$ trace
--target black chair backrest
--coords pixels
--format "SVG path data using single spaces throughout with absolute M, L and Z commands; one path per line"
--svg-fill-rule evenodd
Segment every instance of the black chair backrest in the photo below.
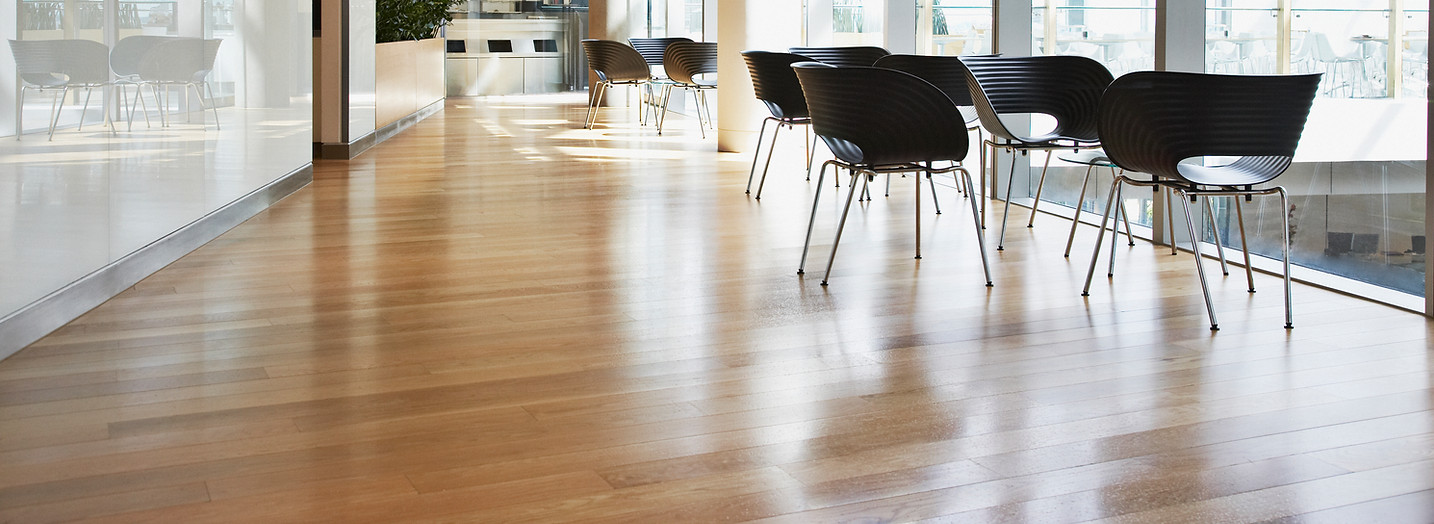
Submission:
M 586 39 L 581 41 L 589 66 L 603 82 L 623 82 L 644 81 L 651 78 L 651 71 L 647 63 L 635 49 L 623 43 L 610 40 Z
M 628 40 L 632 47 L 637 50 L 649 66 L 660 66 L 664 65 L 664 56 L 667 48 L 670 44 L 678 42 L 692 42 L 692 39 L 684 37 L 660 37 L 658 38 L 631 38 Z
M 1040 113 L 1052 116 L 1057 122 L 1051 136 L 1084 142 L 1094 142 L 1100 140 L 1096 124 L 1096 111 L 1101 95 L 1113 79 L 1109 70 L 1097 61 L 1082 56 L 1052 56 L 1012 57 L 981 56 L 960 58 L 967 71 L 971 95 L 982 125 L 989 132 L 1008 141 L 1026 142 L 1028 133 L 1015 133 L 1007 129 L 996 115 L 1026 113 Z
M 793 47 L 789 49 L 790 53 L 805 56 L 822 63 L 838 66 L 872 66 L 878 59 L 891 53 L 884 48 L 872 46 L 849 46 L 845 47 Z
M 974 106 L 967 83 L 966 70 L 957 56 L 937 56 L 893 54 L 877 59 L 875 67 L 899 70 L 919 77 L 934 85 L 943 92 L 958 106 Z
M 809 113 L 800 83 L 791 65 L 800 62 L 812 61 L 810 58 L 796 54 L 760 51 L 744 51 L 742 54 L 749 70 L 756 97 L 764 103 L 774 117 L 781 119 L 795 119 L 808 117 Z
M 1303 131 L 1320 79 L 1320 74 L 1273 76 L 1221 75 L 1176 72 L 1137 72 L 1124 75 L 1109 86 L 1100 102 L 1098 112 L 1099 129 L 1106 155 L 1123 169 L 1200 184 L 1221 185 L 1255 185 L 1275 178 L 1289 165 Z M 1179 166 L 1182 160 L 1203 156 L 1244 157 L 1232 166 L 1246 175 L 1239 180 L 1210 180 L 1188 173 L 1192 168 Z
M 793 64 L 807 100 L 814 132 L 819 135 L 838 158 L 852 164 L 875 165 L 944 160 L 959 161 L 965 158 L 969 140 L 958 110 L 939 89 L 922 79 L 900 71 L 869 67 L 839 67 L 813 62 Z
M 67 83 L 73 85 L 99 85 L 109 81 L 109 49 L 103 43 L 87 40 L 8 40 L 21 80 L 34 85 L 59 85 Z M 64 75 L 68 80 L 60 82 L 55 79 L 54 74 Z
M 675 82 L 691 85 L 715 85 L 714 81 L 708 80 L 698 81 L 695 76 L 705 74 L 716 74 L 718 69 L 718 45 L 714 42 L 675 42 L 667 47 L 664 58 L 664 67 L 668 77 Z

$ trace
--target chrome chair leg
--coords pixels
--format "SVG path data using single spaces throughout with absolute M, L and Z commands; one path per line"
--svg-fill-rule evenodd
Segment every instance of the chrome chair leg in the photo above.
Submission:
M 1210 217 L 1211 225 L 1211 230 L 1213 234 L 1219 260 L 1221 264 L 1222 273 L 1225 277 L 1229 275 L 1228 267 L 1221 237 L 1218 228 L 1214 226 L 1215 214 L 1209 198 L 1210 197 L 1206 196 L 1201 198 L 1204 200 L 1204 211 Z
M 759 184 L 759 189 L 755 198 L 759 201 L 761 196 L 767 174 L 770 167 L 770 163 L 772 159 L 778 135 L 783 124 L 779 121 L 775 127 L 771 142 L 769 145 L 767 159 L 764 168 L 763 175 Z
M 217 105 L 211 87 L 206 81 L 204 84 L 205 90 L 209 95 L 209 105 L 212 112 L 214 114 L 216 126 L 216 130 L 220 130 L 220 125 L 219 116 L 217 112 Z M 196 87 L 196 93 L 198 90 Z
M 1242 196 L 1232 196 L 1237 213 L 1237 218 L 1240 234 L 1241 245 L 1246 275 L 1247 273 L 1248 292 L 1252 293 L 1256 292 L 1254 284 L 1252 269 L 1246 234 L 1244 224 L 1241 200 Z
M 1012 159 L 1010 172 L 1008 175 L 1008 182 L 1007 193 L 1005 199 L 1001 230 L 998 239 L 998 251 L 1003 251 L 1004 247 L 1004 236 L 1006 231 L 1006 227 L 1009 215 L 1010 203 L 1012 199 L 1012 194 L 1015 164 L 1014 159 Z
M 916 174 L 914 182 L 915 192 L 915 226 L 916 236 L 915 240 L 916 246 L 916 252 L 915 259 L 921 259 L 920 247 L 921 245 L 921 234 L 920 230 L 921 222 L 921 202 L 920 191 L 921 183 L 920 174 Z M 925 174 L 929 177 L 930 173 L 930 162 L 927 162 Z M 890 182 L 890 175 L 888 175 L 888 185 Z
M 1110 199 L 1114 206 L 1116 215 L 1111 222 L 1112 230 L 1108 271 L 1108 277 L 1113 277 L 1116 257 L 1116 248 L 1119 236 L 1119 223 L 1118 219 L 1123 210 L 1122 199 L 1124 184 L 1116 186 L 1114 194 L 1110 195 Z
M 1282 233 L 1283 275 L 1285 297 L 1286 329 L 1292 329 L 1292 291 L 1290 269 L 1291 246 L 1290 246 L 1289 209 L 1287 193 L 1283 187 L 1275 187 L 1281 199 Z
M 598 82 L 595 87 L 594 91 L 590 97 L 587 116 L 585 120 L 585 129 L 593 129 L 594 125 L 598 106 L 600 105 L 601 99 L 605 92 L 606 86 L 606 82 Z
M 1169 229 L 1169 243 L 1172 256 L 1178 254 L 1177 247 L 1177 242 L 1175 238 L 1175 228 L 1173 220 L 1173 201 L 1175 197 L 1173 190 L 1166 188 L 1165 191 L 1167 205 L 1165 206 L 1167 211 L 1167 222 Z
M 1090 288 L 1093 278 L 1095 268 L 1102 245 L 1107 223 L 1109 223 L 1115 199 L 1108 199 L 1106 207 L 1099 225 L 1097 238 L 1089 266 L 1086 280 L 1082 291 L 1081 296 L 1088 297 Z M 1116 176 L 1112 183 L 1109 194 L 1115 195 L 1120 184 L 1125 180 L 1123 176 Z
M 1082 188 L 1076 203 L 1074 215 L 1072 219 L 1072 223 L 1068 237 L 1068 241 L 1063 256 L 1069 258 L 1070 252 L 1079 221 L 1088 187 L 1091 174 L 1094 166 L 1089 164 L 1083 181 Z
M 59 116 L 62 110 L 66 99 L 68 95 L 69 87 L 67 86 L 62 89 L 60 98 L 56 101 L 52 102 L 52 113 L 48 140 L 52 141 L 54 132 L 56 128 Z M 58 109 L 56 106 L 56 102 L 58 103 Z
M 973 216 L 973 226 L 977 237 L 979 249 L 981 255 L 986 282 L 986 287 L 992 287 L 992 281 L 987 253 L 985 246 L 983 228 L 981 216 L 978 206 L 977 198 L 973 197 L 969 199 L 971 209 Z M 971 176 L 969 172 L 961 167 L 962 179 L 968 195 L 974 194 L 974 188 Z
M 1128 217 L 1128 212 L 1124 209 L 1123 201 L 1117 205 L 1117 209 L 1120 213 L 1120 216 L 1125 226 L 1127 241 L 1127 246 L 1135 246 L 1133 236 Z M 1111 172 L 1113 177 L 1118 175 L 1115 167 L 1111 167 Z
M 804 268 L 809 249 L 813 229 L 822 187 L 821 182 L 825 175 L 826 170 L 828 166 L 834 163 L 829 161 L 824 163 L 819 171 L 819 175 L 818 182 L 815 193 L 810 218 L 803 249 L 799 265 L 798 274 L 804 274 Z M 840 176 L 834 168 L 834 177 Z
M 755 176 L 755 168 L 760 157 L 760 150 L 763 139 L 765 135 L 765 129 L 770 121 L 774 120 L 771 116 L 764 119 L 759 129 L 759 135 L 758 140 L 754 149 L 754 154 L 745 193 L 750 194 L 750 186 Z M 766 172 L 764 168 L 764 181 Z M 770 159 L 770 150 L 769 152 L 769 161 Z M 775 137 L 773 141 L 775 142 Z
M 1042 173 L 1037 186 L 1037 190 L 1029 218 L 1027 227 L 1032 228 L 1043 190 L 1044 183 L 1047 173 L 1051 157 L 1053 156 L 1052 151 L 1046 151 L 1046 158 L 1043 167 Z
M 84 122 L 86 117 L 93 90 L 93 87 L 86 87 L 85 100 L 82 106 L 82 108 L 77 126 L 77 131 L 82 131 Z
M 863 190 L 867 187 L 870 181 L 870 176 L 858 169 L 852 169 L 853 175 L 847 203 L 843 211 L 835 237 L 827 268 L 820 285 L 827 286 L 835 257 L 844 228 L 845 223 L 850 211 L 852 201 L 852 197 L 856 194 L 856 182 L 857 177 L 861 177 Z
M 1209 292 L 1207 279 L 1203 270 L 1203 258 L 1194 224 L 1194 219 L 1189 207 L 1189 198 L 1183 190 L 1175 190 L 1180 197 L 1190 235 L 1198 276 L 1201 284 L 1205 302 L 1211 323 L 1211 331 L 1218 331 L 1218 323 Z
M 813 136 L 811 134 L 811 128 L 810 124 L 803 126 L 810 140 L 803 143 L 807 144 L 807 157 L 806 180 L 810 181 L 810 174 L 813 164 L 816 147 L 816 142 L 819 137 Z
M 937 194 L 933 175 L 928 171 L 926 174 L 926 178 L 929 184 L 933 201 L 933 205 L 935 210 L 935 214 L 940 215 L 941 211 L 939 205 L 939 200 Z M 916 184 L 919 185 L 919 179 Z

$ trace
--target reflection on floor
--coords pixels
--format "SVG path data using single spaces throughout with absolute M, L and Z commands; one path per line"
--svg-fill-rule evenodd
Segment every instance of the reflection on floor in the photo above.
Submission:
M 319 162 L 314 183 L 0 365 L 0 521 L 283 522 L 947 522 L 1434 522 L 1434 324 L 1418 315 L 1330 292 L 1296 285 L 1295 330 L 1285 331 L 1279 279 L 1256 274 L 1257 295 L 1246 292 L 1244 275 L 1210 275 L 1223 330 L 1210 333 L 1191 259 L 1144 243 L 1117 246 L 1118 274 L 1080 298 L 1086 256 L 1061 257 L 1069 222 L 1043 214 L 1032 229 L 1015 227 L 991 263 L 995 286 L 986 288 L 964 196 L 939 186 L 940 216 L 923 186 L 922 259 L 914 261 L 913 178 L 894 178 L 891 194 L 853 208 L 829 287 L 796 273 L 816 181 L 801 176 L 801 133 L 782 145 L 760 202 L 743 193 L 751 156 L 714 153 L 690 119 L 670 117 L 663 137 L 633 123 L 630 110 L 603 111 L 596 130 L 582 130 L 582 97 L 450 101 L 447 109 L 349 162 Z M 812 251 L 817 268 L 824 263 L 840 212 L 828 176 Z M 1090 226 L 1077 234 L 1078 251 L 1087 255 L 1096 235 Z
M 0 139 L 0 318 L 132 252 L 307 163 L 312 153 L 309 102 L 297 100 L 290 109 L 220 109 L 221 130 L 215 130 L 211 112 L 207 127 L 197 118 L 190 124 L 178 115 L 170 127 L 146 126 L 141 119 L 128 131 L 122 124 L 117 134 L 93 121 L 80 130 L 62 128 L 48 141 L 44 132 Z

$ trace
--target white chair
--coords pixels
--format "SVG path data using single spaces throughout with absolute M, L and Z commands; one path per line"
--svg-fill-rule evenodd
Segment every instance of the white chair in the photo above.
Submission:
M 85 88 L 85 101 L 81 111 L 78 128 L 82 128 L 93 89 L 109 85 L 108 48 L 102 43 L 86 40 L 39 40 L 35 41 L 9 40 L 10 46 L 21 82 L 21 89 L 19 95 L 20 107 L 16 108 L 16 137 L 18 141 L 24 132 L 23 121 L 23 102 L 25 93 L 29 90 L 46 91 L 59 91 L 59 95 L 52 103 L 49 131 L 49 139 L 53 139 L 54 132 L 65 103 L 71 89 Z

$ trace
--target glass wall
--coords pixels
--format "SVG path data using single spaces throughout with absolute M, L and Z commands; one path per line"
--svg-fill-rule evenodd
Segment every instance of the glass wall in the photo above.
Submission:
M 299 0 L 182 0 L 160 1 L 100 0 L 10 1 L 0 12 L 0 38 L 19 40 L 15 46 L 0 42 L 0 87 L 6 101 L 0 104 L 0 239 L 0 318 L 5 316 L 310 163 L 312 155 L 311 46 L 313 32 L 311 2 Z M 19 85 L 25 86 L 22 103 L 14 105 Z
M 646 26 L 645 37 L 685 37 L 699 41 L 703 40 L 704 31 L 703 16 L 703 0 L 647 0 L 645 5 L 646 13 Z
M 935 55 L 969 55 L 988 54 L 993 52 L 993 12 L 991 0 L 917 0 L 917 50 L 918 54 Z
M 883 32 L 885 8 L 885 0 L 832 0 L 832 45 L 843 46 L 867 45 L 872 46 L 884 46 Z
M 1274 259 L 1280 256 L 1280 213 L 1290 216 L 1294 264 L 1417 296 L 1424 295 L 1426 209 L 1424 203 L 1426 169 L 1428 0 L 1290 0 L 1284 7 L 1271 0 L 1209 0 L 1207 6 L 1206 71 L 1234 74 L 1322 73 L 1322 82 L 1292 168 L 1278 180 L 1292 195 L 1290 208 L 1281 210 L 1276 199 L 1258 199 L 1245 205 L 1243 211 L 1253 253 Z M 1225 244 L 1238 247 L 1239 215 L 1232 202 L 1216 203 L 1216 214 L 1205 223 L 1207 233 L 1218 229 Z
M 1152 69 L 1154 64 L 1154 50 L 1155 0 L 1036 0 L 1032 18 L 1033 52 L 1037 54 L 1086 56 L 1101 62 L 1117 76 L 1130 71 Z

